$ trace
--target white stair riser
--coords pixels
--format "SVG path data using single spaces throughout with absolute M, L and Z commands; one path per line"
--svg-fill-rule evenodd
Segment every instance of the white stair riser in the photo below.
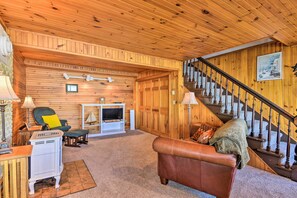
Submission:
M 238 109 L 237 103 L 234 103 L 233 110 L 236 115 L 237 113 L 237 107 Z M 231 104 L 228 104 L 227 106 L 228 114 L 231 110 Z M 223 102 L 223 104 L 222 111 L 220 112 L 225 113 L 225 106 Z M 242 105 L 241 103 L 239 109 L 240 107 L 240 111 L 241 111 L 243 107 L 243 103 Z
M 258 131 L 260 127 L 260 121 L 259 120 L 255 120 L 254 123 L 254 131 L 258 130 L 256 131 Z M 268 125 L 268 122 L 264 121 L 263 120 L 262 127 L 262 132 L 264 130 L 268 130 L 266 129 Z M 251 124 L 252 120 L 248 121 L 247 120 L 247 124 L 249 128 L 250 131 L 251 129 L 252 124 L 251 126 Z
M 285 164 L 286 160 L 286 150 L 287 146 L 286 142 L 281 142 L 280 145 L 280 150 L 282 154 L 283 152 L 284 156 L 284 157 L 281 162 L 283 163 L 281 164 Z M 292 165 L 294 161 L 294 157 L 295 153 L 294 148 L 295 150 L 295 146 L 294 144 L 290 144 L 290 165 Z
M 251 111 L 247 111 L 247 119 L 245 120 L 249 121 L 252 120 L 252 112 Z M 240 111 L 240 118 L 244 119 L 244 111 Z

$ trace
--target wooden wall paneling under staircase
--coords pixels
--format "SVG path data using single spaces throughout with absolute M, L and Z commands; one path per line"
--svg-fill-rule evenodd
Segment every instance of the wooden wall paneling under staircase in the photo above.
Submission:
M 276 174 L 276 172 L 268 165 L 249 147 L 248 148 L 249 155 L 250 157 L 250 162 L 249 160 L 248 165 L 271 173 Z
M 213 126 L 219 126 L 223 125 L 223 123 L 213 112 L 209 110 L 207 106 L 205 106 L 196 96 L 196 99 L 198 103 L 198 105 L 191 105 L 191 123 L 192 125 L 196 123 L 209 123 Z M 187 105 L 183 105 L 184 111 L 184 117 L 185 121 L 184 122 L 184 130 L 185 134 L 184 134 L 186 139 L 189 138 L 190 134 L 189 132 L 188 117 L 188 107 Z M 184 93 L 186 93 L 190 91 L 186 88 L 184 88 Z
M 18 134 L 17 136 L 17 134 L 20 127 L 25 123 L 27 119 L 26 109 L 21 108 L 22 105 L 26 96 L 26 69 L 23 63 L 17 58 L 17 54 L 14 54 L 13 65 L 13 88 L 17 96 L 20 98 L 21 102 L 15 103 L 13 103 L 13 119 L 12 142 L 13 144 L 17 143 Z
M 74 129 L 80 128 L 81 120 L 80 116 L 81 114 L 80 110 L 81 110 L 80 104 L 85 103 L 99 103 L 99 97 L 105 97 L 105 103 L 122 102 L 126 104 L 126 126 L 128 126 L 130 122 L 129 109 L 135 109 L 133 100 L 134 90 L 133 91 L 136 77 L 132 76 L 120 76 L 85 72 L 84 69 L 82 72 L 76 71 L 66 71 L 68 75 L 81 76 L 84 74 L 90 74 L 95 77 L 99 77 L 104 78 L 108 76 L 113 77 L 114 82 L 110 83 L 103 81 L 87 81 L 83 79 L 70 79 L 68 80 L 64 79 L 63 74 L 66 70 L 45 68 L 39 67 L 34 67 L 26 66 L 26 79 L 27 95 L 29 95 L 33 98 L 35 105 L 39 107 L 44 106 L 50 107 L 54 109 L 60 118 L 67 119 L 69 124 Z M 78 93 L 66 93 L 65 84 L 78 84 Z M 94 114 L 98 111 L 94 110 Z M 33 119 L 31 116 L 31 120 L 33 123 Z

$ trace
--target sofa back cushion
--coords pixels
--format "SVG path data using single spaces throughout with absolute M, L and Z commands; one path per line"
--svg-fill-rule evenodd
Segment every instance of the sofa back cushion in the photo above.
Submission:
M 52 115 L 56 114 L 54 110 L 48 107 L 37 107 L 33 109 L 33 116 L 37 124 L 41 124 L 41 125 L 45 124 L 44 120 L 43 120 L 42 116 L 48 115 Z

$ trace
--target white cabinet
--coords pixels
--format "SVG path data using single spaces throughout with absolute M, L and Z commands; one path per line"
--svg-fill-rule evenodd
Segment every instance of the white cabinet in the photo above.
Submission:
M 90 127 L 99 126 L 98 133 L 92 133 L 94 134 L 89 133 L 89 137 L 97 136 L 101 136 L 114 134 L 125 133 L 125 104 L 123 103 L 117 104 L 119 103 L 115 104 L 81 104 L 82 109 L 81 110 L 82 129 L 87 129 Z M 85 112 L 88 107 L 97 107 L 98 109 L 98 119 L 96 123 L 92 125 L 90 125 L 86 123 L 86 119 Z
M 51 130 L 49 131 L 44 131 L 34 132 L 30 140 L 30 144 L 34 146 L 33 147 L 32 154 L 30 158 L 30 172 L 29 178 L 30 176 L 29 182 L 30 194 L 34 194 L 34 185 L 37 180 L 53 177 L 55 177 L 56 181 L 55 188 L 59 188 L 60 176 L 63 170 L 62 155 L 62 138 L 63 132 L 59 130 Z

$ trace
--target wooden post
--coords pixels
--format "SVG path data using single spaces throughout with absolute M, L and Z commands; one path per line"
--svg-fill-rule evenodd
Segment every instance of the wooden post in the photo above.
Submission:
M 183 100 L 184 92 L 184 86 L 183 82 L 182 71 L 180 70 L 176 73 L 178 73 L 177 78 L 177 103 L 175 106 L 177 110 L 177 116 L 175 116 L 175 122 L 179 124 L 178 129 L 175 137 L 180 139 L 182 136 L 182 132 L 185 130 L 184 125 L 184 105 L 181 104 L 182 98 Z
M 260 119 L 259 132 L 259 136 L 257 137 L 262 138 L 262 132 L 263 128 L 262 130 L 263 126 L 263 103 L 261 100 L 260 109 Z
M 288 121 L 288 133 L 287 144 L 286 153 L 286 157 L 285 168 L 288 168 L 289 170 L 290 166 L 290 151 L 291 135 L 291 125 L 290 127 L 291 121 Z
M 272 110 L 270 107 L 269 112 L 269 117 L 268 132 L 267 142 L 267 146 L 266 150 L 269 151 L 271 150 L 271 145 L 270 147 L 271 143 L 271 130 L 272 116 Z
M 200 72 L 199 67 L 200 69 L 199 64 L 200 63 L 198 60 L 197 67 L 197 73 L 196 78 L 197 76 L 196 83 L 196 89 L 200 88 L 199 87 L 199 83 L 200 77 L 199 79 L 200 75 Z

